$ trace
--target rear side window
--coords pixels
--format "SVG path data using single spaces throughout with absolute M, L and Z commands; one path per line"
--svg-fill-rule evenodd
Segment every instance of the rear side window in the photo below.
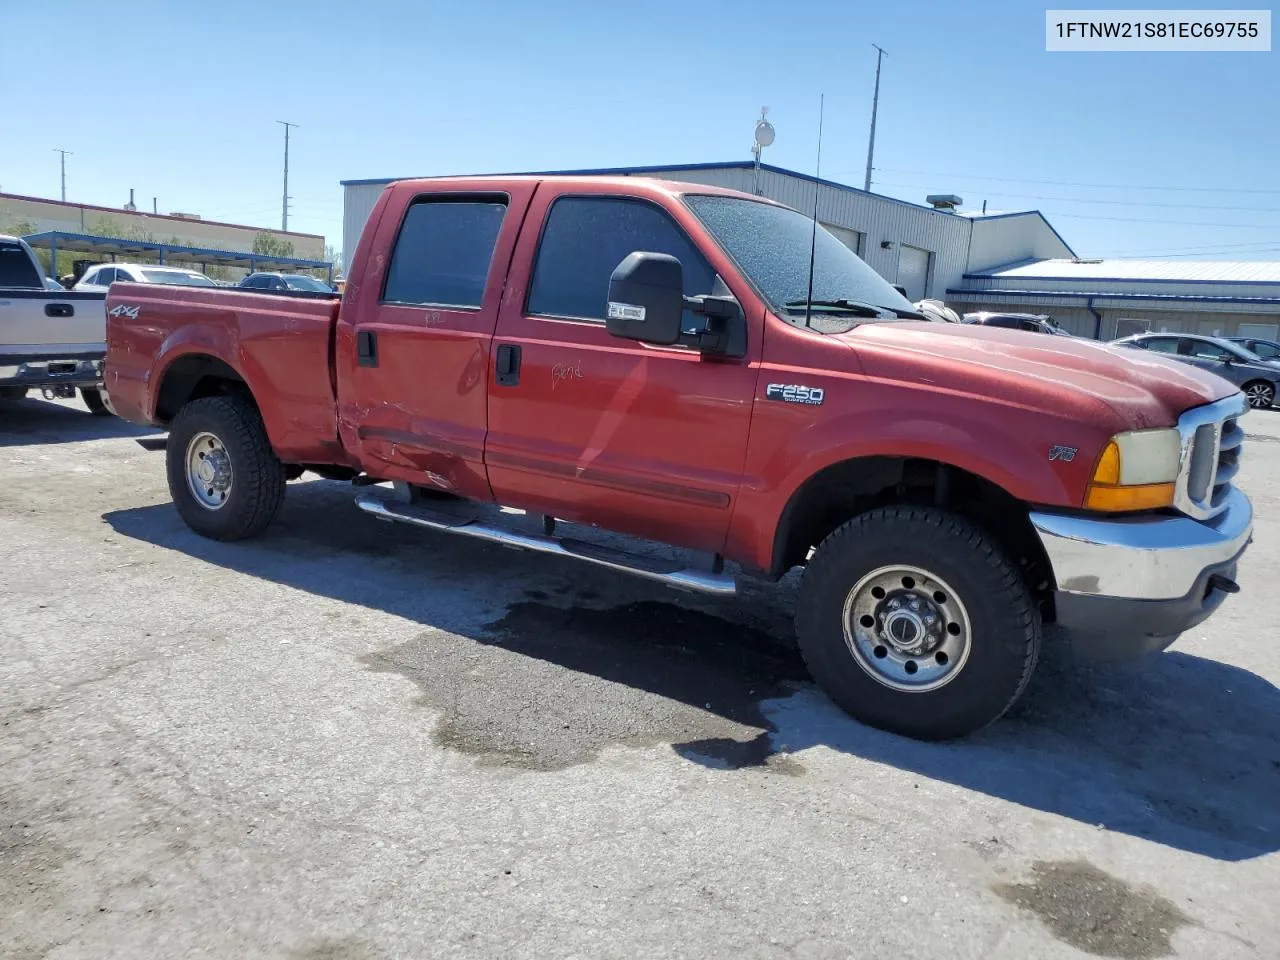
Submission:
M 622 260 L 632 252 L 640 251 L 670 254 L 682 261 L 685 296 L 711 294 L 716 277 L 713 270 L 681 229 L 658 207 L 642 202 L 608 198 L 564 198 L 556 201 L 549 213 L 539 247 L 527 307 L 530 314 L 605 320 L 610 275 Z
M 1177 352 L 1178 342 L 1176 338 L 1155 338 L 1144 341 L 1148 350 L 1157 352 L 1173 354 Z
M 1280 358 L 1280 348 L 1275 345 L 1262 342 L 1251 342 L 1246 346 L 1260 357 L 1264 359 L 1275 359 Z
M 985 325 L 995 327 L 1009 329 L 1033 329 L 1035 328 L 1021 327 L 1021 323 L 1018 318 L 996 315 L 989 317 L 984 321 Z
M 481 306 L 491 261 L 507 207 L 506 198 L 487 197 L 460 199 L 428 199 L 415 202 L 408 210 L 395 245 L 383 295 L 384 302 L 477 308 Z
M 41 278 L 24 249 L 16 243 L 0 244 L 0 287 L 39 288 L 43 286 Z
M 117 279 L 118 271 L 116 268 L 101 268 L 93 282 L 98 285 L 109 285 Z

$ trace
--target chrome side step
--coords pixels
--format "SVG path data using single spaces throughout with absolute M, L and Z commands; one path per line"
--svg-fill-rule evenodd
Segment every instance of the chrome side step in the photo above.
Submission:
M 355 502 L 360 509 L 380 519 L 403 522 L 433 530 L 467 536 L 515 548 L 568 557 L 663 583 L 674 588 L 716 595 L 733 595 L 736 591 L 736 580 L 726 574 L 682 568 L 675 564 L 569 538 L 562 538 L 507 529 L 464 516 L 454 516 L 429 510 L 416 505 L 388 501 L 369 492 L 357 497 Z

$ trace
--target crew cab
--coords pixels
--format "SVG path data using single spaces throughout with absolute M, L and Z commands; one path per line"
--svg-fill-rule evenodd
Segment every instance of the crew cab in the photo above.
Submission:
M 18 237 L 0 236 L 0 400 L 17 400 L 35 387 L 55 396 L 73 396 L 78 388 L 91 414 L 106 415 L 110 414 L 99 392 L 105 348 L 104 294 L 66 291 L 57 283 L 48 280 L 29 245 Z
M 366 223 L 340 300 L 116 283 L 108 296 L 107 387 L 115 410 L 127 420 L 168 427 L 167 479 L 178 512 L 196 533 L 226 541 L 263 534 L 280 508 L 288 481 L 306 471 L 355 483 L 357 507 L 375 517 L 589 562 L 687 590 L 731 595 L 744 577 L 774 580 L 803 565 L 795 620 L 798 642 L 816 682 L 856 719 L 917 738 L 963 736 L 999 718 L 1027 688 L 1049 620 L 1116 658 L 1162 650 L 1236 591 L 1235 568 L 1252 535 L 1252 505 L 1235 484 L 1246 404 L 1236 387 L 1209 373 L 1144 353 L 1129 355 L 1093 342 L 964 324 L 930 322 L 843 244 L 797 211 L 758 197 L 710 187 L 637 178 L 511 177 L 400 181 L 386 187 Z M 603 546 L 592 527 L 679 549 Z

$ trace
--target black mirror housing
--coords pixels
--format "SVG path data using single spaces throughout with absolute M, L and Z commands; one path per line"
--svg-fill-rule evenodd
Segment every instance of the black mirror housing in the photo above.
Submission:
M 682 265 L 676 257 L 661 253 L 636 251 L 624 258 L 612 273 L 609 283 L 606 324 L 609 333 L 615 336 L 660 345 L 674 345 L 680 341 L 682 316 L 684 308 Z

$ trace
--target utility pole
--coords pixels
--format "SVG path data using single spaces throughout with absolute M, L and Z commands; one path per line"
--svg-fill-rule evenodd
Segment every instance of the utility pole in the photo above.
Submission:
M 61 201 L 66 202 L 66 187 L 65 164 L 65 159 L 67 155 L 74 155 L 69 151 L 58 148 L 54 148 L 54 152 L 60 153 L 61 157 Z
M 282 200 L 282 231 L 288 231 L 289 196 L 288 191 L 289 134 L 290 128 L 299 126 L 296 124 L 284 121 L 275 121 L 284 126 L 285 134 L 283 191 Z
M 864 190 L 870 191 L 872 178 L 873 160 L 878 104 L 878 95 L 880 82 L 881 64 L 882 59 L 886 52 L 876 44 L 871 44 L 877 51 L 877 65 L 870 130 Z

